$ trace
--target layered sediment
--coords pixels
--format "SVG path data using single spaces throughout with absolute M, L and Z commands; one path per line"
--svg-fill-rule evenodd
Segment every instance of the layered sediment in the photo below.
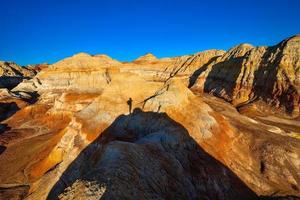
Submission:
M 190 55 L 160 59 L 149 53 L 131 62 L 120 62 L 105 55 L 92 55 L 80 53 L 53 64 L 26 68 L 6 63 L 1 77 L 16 76 L 23 78 L 17 84 L 2 88 L 0 95 L 0 154 L 0 199 L 100 199 L 226 199 L 293 198 L 300 197 L 300 157 L 299 93 L 300 89 L 300 36 L 293 36 L 272 47 L 255 47 L 248 44 L 239 45 L 226 52 L 221 50 L 210 50 Z

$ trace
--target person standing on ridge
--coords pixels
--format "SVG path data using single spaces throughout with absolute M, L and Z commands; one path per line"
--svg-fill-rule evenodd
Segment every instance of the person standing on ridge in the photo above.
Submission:
M 131 114 L 132 106 L 132 100 L 133 102 L 132 98 L 129 98 L 128 102 L 127 100 L 127 104 L 129 107 L 129 114 Z

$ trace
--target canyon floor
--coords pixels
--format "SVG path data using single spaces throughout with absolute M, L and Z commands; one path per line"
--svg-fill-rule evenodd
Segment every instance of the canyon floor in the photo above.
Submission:
M 181 199 L 300 199 L 300 36 L 296 35 L 270 47 L 265 46 L 255 47 L 249 44 L 238 45 L 227 51 L 219 50 L 209 50 L 190 55 L 159 59 L 151 54 L 147 54 L 131 62 L 120 62 L 105 55 L 92 55 L 80 53 L 50 65 L 44 64 L 22 67 L 12 62 L 0 62 L 0 199 Z

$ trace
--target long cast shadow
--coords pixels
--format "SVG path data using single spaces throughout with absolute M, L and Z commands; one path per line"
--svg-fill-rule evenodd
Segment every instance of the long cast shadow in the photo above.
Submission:
M 257 195 L 253 192 L 229 169 L 217 160 L 204 151 L 193 139 L 182 125 L 172 119 L 166 113 L 148 112 L 144 112 L 140 109 L 135 109 L 130 115 L 121 115 L 106 129 L 101 134 L 97 139 L 85 148 L 63 173 L 59 180 L 53 187 L 48 195 L 47 199 L 57 199 L 62 192 L 72 198 L 80 198 L 84 194 L 88 196 L 92 194 L 100 199 L 258 199 Z

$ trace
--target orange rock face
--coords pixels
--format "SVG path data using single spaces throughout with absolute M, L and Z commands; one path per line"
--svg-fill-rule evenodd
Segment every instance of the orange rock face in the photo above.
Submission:
M 300 129 L 299 112 L 300 40 L 298 35 L 271 47 L 256 47 L 246 44 L 237 46 L 228 51 L 212 50 L 201 52 L 194 55 L 160 59 L 151 54 L 147 54 L 132 62 L 121 63 L 105 55 L 90 55 L 81 53 L 48 66 L 44 65 L 26 69 L 40 71 L 27 76 L 19 66 L 14 66 L 14 73 L 19 70 L 21 81 L 15 85 L 2 88 L 0 92 L 0 164 L 0 199 L 183 199 L 247 199 L 270 198 L 300 198 Z M 11 73 L 6 71 L 2 76 L 7 76 Z
M 299 98 L 300 86 L 299 82 L 300 78 L 300 36 L 294 36 L 283 41 L 277 45 L 270 47 L 255 47 L 245 44 L 234 47 L 211 63 L 206 63 L 198 69 L 201 72 L 193 74 L 190 80 L 190 87 L 193 91 L 213 93 L 214 95 L 222 98 L 230 102 L 236 106 L 242 106 L 248 104 L 254 104 L 258 101 L 262 101 L 281 110 L 281 113 L 286 113 L 295 117 L 299 116 Z

